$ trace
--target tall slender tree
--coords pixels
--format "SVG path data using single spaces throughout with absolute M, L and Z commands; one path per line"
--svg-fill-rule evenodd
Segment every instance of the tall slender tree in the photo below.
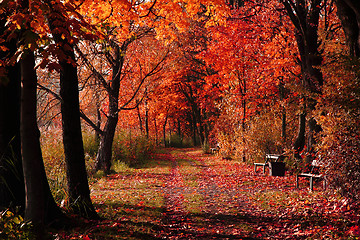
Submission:
M 57 50 L 60 68 L 60 86 L 61 108 L 62 119 L 63 139 L 66 167 L 69 201 L 70 207 L 75 213 L 88 218 L 97 219 L 98 217 L 91 201 L 86 169 L 80 118 L 79 96 L 76 60 L 73 43 L 74 39 L 71 38 L 70 26 L 68 22 L 69 18 L 61 2 L 56 1 L 48 3 L 49 9 L 48 19 L 51 32 L 58 48 Z

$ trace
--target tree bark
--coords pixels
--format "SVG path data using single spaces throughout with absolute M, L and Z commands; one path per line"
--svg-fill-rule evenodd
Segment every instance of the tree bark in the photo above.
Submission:
M 100 106 L 99 93 L 96 93 L 96 127 L 99 129 L 101 129 L 101 117 Z M 96 131 L 95 129 L 95 141 L 97 145 L 98 146 L 99 146 L 101 137 L 99 131 Z
M 65 219 L 65 216 L 55 202 L 50 190 L 47 180 L 43 162 L 39 138 L 40 134 L 37 124 L 37 118 L 36 113 L 37 109 L 37 78 L 35 68 L 35 60 L 34 53 L 30 50 L 25 50 L 20 61 L 21 87 L 20 127 L 21 143 L 22 163 L 25 187 L 25 219 L 32 221 L 38 239 L 43 238 L 43 228 L 44 224 L 54 226 L 58 224 L 62 225 Z M 31 31 L 28 22 L 25 22 L 20 34 L 21 41 L 16 42 L 18 45 L 23 44 L 27 46 L 26 41 L 28 40 L 22 35 L 26 31 Z M 18 2 L 19 10 L 27 14 L 29 7 L 29 2 L 25 0 Z
M 164 147 L 167 147 L 166 140 L 166 127 L 168 119 L 168 115 L 166 115 L 166 117 L 164 121 L 163 128 L 163 137 Z
M 70 207 L 75 213 L 87 218 L 93 219 L 97 219 L 98 216 L 93 206 L 91 201 L 86 169 L 80 118 L 79 98 L 78 87 L 77 68 L 65 61 L 59 61 L 62 68 L 60 75 L 60 94 L 62 99 L 61 108 L 62 117 L 63 139 L 66 167 L 68 188 Z M 66 56 L 70 56 L 74 60 L 75 58 L 73 52 L 67 52 Z
M 60 4 L 54 5 L 49 4 L 51 11 L 48 17 L 52 33 L 55 41 L 58 45 L 60 50 L 67 58 L 59 56 L 59 63 L 61 67 L 60 74 L 60 83 L 61 109 L 62 118 L 63 140 L 66 166 L 67 180 L 67 186 L 68 190 L 70 207 L 73 212 L 87 218 L 94 219 L 99 219 L 91 201 L 86 169 L 82 135 L 80 117 L 78 81 L 76 62 L 73 46 L 67 38 L 61 37 L 61 31 L 69 31 L 64 24 L 66 21 L 66 16 L 63 15 Z M 71 36 L 69 32 L 65 36 Z
M 158 144 L 158 129 L 157 125 L 156 116 L 154 116 L 154 123 L 155 133 L 155 137 L 156 147 Z
M 37 99 L 36 95 L 37 85 L 37 77 L 34 69 L 35 65 L 35 60 L 32 52 L 27 52 L 24 58 L 20 61 L 21 67 L 22 90 L 21 97 L 21 142 L 23 159 L 22 160 L 25 184 L 26 200 L 25 219 L 33 222 L 35 229 L 40 238 L 44 237 L 42 232 L 44 224 L 54 226 L 59 226 L 64 224 L 65 216 L 57 205 L 51 193 L 49 185 L 47 181 L 46 174 L 43 162 L 39 138 L 40 136 L 40 132 L 37 125 L 36 110 L 36 103 Z
M 144 130 L 143 127 L 142 119 L 139 106 L 138 104 L 136 108 L 137 112 L 139 121 L 139 127 L 142 134 Z
M 310 93 L 321 93 L 323 82 L 323 76 L 318 66 L 320 66 L 322 61 L 322 57 L 318 50 L 319 46 L 318 31 L 320 12 L 322 7 L 321 0 L 312 0 L 307 4 L 301 0 L 296 0 L 295 2 L 287 0 L 281 0 L 295 28 L 295 36 L 300 57 L 299 62 L 301 67 L 302 79 L 302 87 Z M 304 111 L 300 116 L 298 136 L 294 144 L 294 148 L 297 156 L 303 149 L 305 145 L 305 130 L 304 125 L 306 120 Z M 315 107 L 314 100 L 310 97 L 305 97 L 305 104 L 309 106 L 310 116 Z M 309 139 L 314 139 L 314 128 L 310 128 L 309 135 Z M 312 117 L 310 121 L 314 121 L 316 122 Z M 308 148 L 308 150 L 312 150 L 312 148 Z
M 110 85 L 111 87 L 110 92 L 108 92 L 109 104 L 109 113 L 100 142 L 98 153 L 96 158 L 96 162 L 95 169 L 98 170 L 102 169 L 107 174 L 111 173 L 110 172 L 112 156 L 112 149 L 116 128 L 118 122 L 118 118 L 119 106 L 118 107 L 120 84 L 121 76 L 121 72 L 123 65 L 124 58 L 124 54 L 127 48 L 128 43 L 124 43 L 121 49 L 116 43 L 113 43 L 113 47 L 115 52 L 115 63 L 112 68 L 112 80 Z
M 286 119 L 286 110 L 284 105 L 284 100 L 286 96 L 284 82 L 282 76 L 279 80 L 279 95 L 282 106 L 281 107 L 282 116 L 281 117 L 281 134 L 283 147 L 285 147 L 286 143 L 287 134 L 286 133 L 286 126 L 287 128 Z M 280 150 L 283 151 L 283 149 Z
M 192 134 L 194 147 L 195 146 L 199 145 L 197 143 L 197 123 L 195 115 L 193 111 L 191 111 L 192 127 Z
M 113 141 L 118 120 L 118 114 L 113 115 L 115 116 L 109 116 L 106 122 L 104 129 L 103 134 L 101 137 L 99 148 L 96 160 L 96 165 L 95 169 L 98 170 L 104 170 L 105 173 L 108 174 L 110 173 L 111 165 L 112 153 L 112 149 Z
M 304 112 L 299 115 L 299 128 L 297 137 L 294 143 L 295 157 L 299 159 L 300 157 L 300 152 L 304 149 L 305 143 L 305 137 L 306 119 L 306 115 Z
M 338 16 L 341 21 L 342 25 L 346 37 L 348 48 L 349 46 L 349 52 L 351 56 L 360 57 L 360 2 L 357 0 L 336 0 L 337 12 Z
M 39 173 L 43 171 L 43 162 L 40 144 L 40 133 L 37 125 L 36 112 L 36 98 L 37 78 L 34 69 L 34 57 L 33 53 L 29 51 L 21 61 L 22 90 L 21 99 L 21 139 L 22 147 L 23 165 L 26 194 L 26 200 L 25 219 L 32 222 L 37 236 L 43 235 L 45 219 L 45 184 L 42 177 Z
M 146 137 L 148 140 L 149 136 L 149 110 L 148 101 L 148 97 L 146 97 L 145 100 L 144 105 L 145 103 L 145 131 Z

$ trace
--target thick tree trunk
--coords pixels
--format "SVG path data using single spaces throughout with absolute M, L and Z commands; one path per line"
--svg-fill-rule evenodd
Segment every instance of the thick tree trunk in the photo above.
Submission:
M 22 88 L 21 103 L 21 138 L 22 148 L 23 164 L 25 184 L 26 194 L 26 200 L 25 219 L 32 221 L 37 236 L 43 236 L 45 217 L 45 184 L 42 177 L 39 173 L 43 172 L 43 162 L 40 144 L 40 133 L 37 125 L 36 112 L 36 98 L 37 78 L 34 69 L 34 57 L 32 52 L 27 52 L 25 57 L 21 61 Z
M 299 52 L 302 77 L 302 84 L 305 90 L 306 90 L 310 93 L 321 93 L 323 82 L 323 77 L 319 67 L 322 61 L 322 57 L 318 49 L 319 48 L 318 31 L 320 12 L 322 7 L 321 0 L 313 0 L 309 2 L 310 6 L 305 4 L 305 1 L 297 0 L 295 4 L 291 1 L 287 0 L 281 0 L 295 28 L 295 35 Z M 305 140 L 305 115 L 304 113 L 300 115 L 299 128 L 299 134 L 294 144 L 294 148 L 296 153 L 296 157 L 299 157 L 299 152 L 304 148 Z M 310 113 L 315 109 L 314 100 L 310 97 L 305 99 L 305 104 L 308 104 Z M 309 139 L 314 139 L 315 132 L 310 127 L 309 135 Z M 312 150 L 309 147 L 308 150 Z
M 36 95 L 37 85 L 37 78 L 34 68 L 35 64 L 33 52 L 29 52 L 21 61 L 22 90 L 21 99 L 21 130 L 22 160 L 25 184 L 26 196 L 26 200 L 25 219 L 33 222 L 36 231 L 39 235 L 40 239 L 44 235 L 42 234 L 44 224 L 55 226 L 63 225 L 63 221 L 65 220 L 65 216 L 55 202 L 50 190 L 47 180 L 44 166 L 42 156 L 39 137 L 40 137 L 40 132 L 37 125 L 36 110 L 36 103 L 37 99 Z
M 55 226 L 57 224 L 64 225 L 65 216 L 55 202 L 50 190 L 47 180 L 43 162 L 39 138 L 40 134 L 37 124 L 37 118 L 36 113 L 37 109 L 37 78 L 35 68 L 35 61 L 34 52 L 25 49 L 20 64 L 21 86 L 20 128 L 21 142 L 22 163 L 25 187 L 25 219 L 32 221 L 38 239 L 43 238 L 43 230 L 44 224 Z M 19 1 L 19 9 L 26 13 L 29 8 L 29 1 Z M 25 42 L 28 39 L 20 37 Z M 29 24 L 25 23 L 27 28 Z
M 360 57 L 360 1 L 356 0 L 336 0 L 337 12 L 338 16 L 341 21 L 344 32 L 346 37 L 347 43 L 349 47 L 349 51 L 351 56 Z
M 62 119 L 63 139 L 66 167 L 69 201 L 70 207 L 75 213 L 87 218 L 93 219 L 97 219 L 98 216 L 93 206 L 91 201 L 86 169 L 80 118 L 79 95 L 78 84 L 77 67 L 75 66 L 76 60 L 73 47 L 66 38 L 61 37 L 59 30 L 68 31 L 64 24 L 66 17 L 62 15 L 60 5 L 50 5 L 52 12 L 49 17 L 50 27 L 55 40 L 58 44 L 59 48 L 68 59 L 64 59 L 63 57 L 59 57 L 59 62 L 61 67 L 60 76 L 60 83 L 61 109 Z
M 78 87 L 77 68 L 65 61 L 59 61 L 62 68 L 60 75 L 60 94 L 62 99 L 61 106 L 64 150 L 65 156 L 68 188 L 70 208 L 77 214 L 88 218 L 95 219 L 99 218 L 93 206 L 91 201 L 86 169 L 80 118 L 79 98 Z M 72 60 L 76 59 L 72 52 L 67 52 L 67 56 L 71 56 Z
M 25 189 L 23 175 L 20 136 L 20 91 L 21 85 L 20 64 L 16 63 L 15 65 L 6 67 L 7 76 L 3 76 L 2 80 L 0 80 L 0 208 L 16 207 L 20 207 L 21 213 L 25 208 Z M 16 41 L 13 41 L 6 45 L 9 50 L 10 55 L 16 51 Z M 0 16 L 1 20 L 0 25 L 1 23 L 0 29 L 5 30 L 5 17 Z M 0 56 L 2 59 L 7 57 L 3 51 Z
M 34 69 L 35 63 L 34 55 L 29 51 L 21 61 L 22 90 L 21 99 L 21 140 L 23 161 L 22 159 L 25 183 L 26 195 L 26 200 L 25 219 L 32 221 L 39 238 L 43 238 L 43 232 L 42 234 L 44 224 L 56 226 L 62 225 L 65 218 L 65 216 L 55 202 L 51 193 L 49 185 L 47 181 L 41 150 L 39 136 L 40 138 L 40 132 L 37 125 L 36 110 L 36 103 L 37 99 L 36 95 L 37 85 L 37 77 Z

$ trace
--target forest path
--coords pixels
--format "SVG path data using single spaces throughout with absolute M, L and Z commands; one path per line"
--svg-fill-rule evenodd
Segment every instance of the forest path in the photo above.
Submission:
M 84 221 L 84 224 L 71 231 L 57 233 L 57 239 L 245 239 L 350 239 L 358 233 L 360 215 L 355 214 L 342 199 L 320 190 L 321 182 L 316 183 L 315 191 L 309 192 L 307 188 L 308 183 L 301 182 L 302 189 L 295 189 L 295 177 L 288 174 L 284 177 L 273 177 L 260 172 L 254 173 L 253 166 L 234 160 L 225 160 L 221 156 L 205 154 L 198 148 L 179 149 L 169 148 L 157 152 L 142 166 L 138 168 L 130 168 L 120 163 L 116 168 L 116 173 L 98 179 L 91 184 L 91 197 L 97 211 L 104 219 L 100 221 Z
M 270 182 L 264 181 L 263 176 L 254 174 L 253 169 L 241 163 L 234 161 L 224 160 L 219 157 L 212 155 L 204 155 L 200 149 L 177 149 L 170 152 L 172 164 L 171 173 L 166 180 L 165 189 L 165 212 L 163 220 L 164 230 L 162 234 L 162 238 L 171 239 L 257 239 L 274 237 L 277 231 L 281 233 L 281 228 L 285 234 L 286 229 L 276 223 L 274 215 L 267 211 L 258 207 L 251 201 L 251 197 L 259 191 L 272 188 Z

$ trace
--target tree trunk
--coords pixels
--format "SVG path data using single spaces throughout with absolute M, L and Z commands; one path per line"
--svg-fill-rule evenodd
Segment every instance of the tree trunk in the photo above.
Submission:
M 145 101 L 145 126 L 146 138 L 149 138 L 149 110 L 148 103 L 148 99 L 146 96 Z
M 360 2 L 357 0 L 336 0 L 337 12 L 338 16 L 341 21 L 344 32 L 346 37 L 347 43 L 349 47 L 349 51 L 351 56 L 360 57 Z
M 137 105 L 136 108 L 138 116 L 139 122 L 139 127 L 142 134 L 144 130 L 143 127 L 142 119 L 139 106 L 140 105 Z M 138 104 L 138 101 L 137 103 Z
M 281 104 L 281 110 L 282 114 L 281 119 L 281 127 L 282 125 L 281 132 L 282 142 L 283 148 L 286 146 L 286 140 L 287 136 L 286 131 L 287 124 L 286 123 L 286 110 L 284 105 L 284 100 L 286 96 L 284 82 L 282 77 L 280 77 L 279 88 L 279 93 Z M 282 152 L 284 150 L 282 149 L 281 149 Z
M 25 209 L 25 189 L 23 175 L 20 136 L 20 92 L 21 85 L 20 64 L 17 63 L 13 66 L 7 66 L 5 70 L 7 75 L 0 78 L 0 160 L 0 209 L 11 207 L 19 207 L 22 213 Z M 7 53 L 12 55 L 16 50 L 16 41 L 12 40 L 11 42 L 6 44 L 6 47 L 10 50 Z M 6 28 L 5 29 L 6 16 L 0 16 L 1 32 L 5 32 Z M 0 56 L 1 60 L 6 58 L 6 53 L 1 51 Z
M 294 144 L 295 156 L 296 158 L 300 159 L 300 152 L 304 149 L 305 143 L 305 135 L 306 119 L 306 115 L 304 112 L 299 115 L 299 128 L 297 137 Z
M 37 80 L 34 69 L 34 56 L 32 52 L 27 52 L 25 57 L 21 61 L 22 90 L 21 99 L 21 140 L 22 146 L 23 166 L 26 194 L 26 200 L 25 219 L 31 221 L 34 227 L 36 236 L 39 237 L 43 236 L 45 217 L 45 184 L 42 177 L 39 173 L 43 171 L 43 162 L 40 144 L 40 133 L 37 125 L 36 112 L 36 104 L 37 100 L 36 96 Z
M 306 90 L 310 93 L 321 93 L 323 82 L 323 77 L 319 67 L 322 61 L 322 57 L 318 49 L 319 45 L 318 34 L 319 19 L 322 6 L 322 0 L 311 0 L 307 6 L 303 0 L 296 0 L 295 2 L 287 0 L 281 0 L 295 28 L 295 36 L 300 57 L 300 62 L 302 77 L 302 84 L 305 90 Z M 304 148 L 305 140 L 305 115 L 303 112 L 300 116 L 299 127 L 299 134 L 294 144 L 294 148 L 296 153 L 296 157 L 299 157 L 300 151 Z M 310 113 L 315 109 L 314 101 L 311 97 L 305 98 L 305 104 L 308 104 Z M 310 128 L 309 135 L 309 139 L 314 139 L 315 132 Z
M 158 146 L 158 130 L 157 125 L 156 116 L 154 116 L 154 122 L 155 134 L 155 138 L 156 146 Z
M 104 129 L 103 134 L 101 137 L 99 148 L 96 160 L 96 165 L 95 169 L 98 170 L 102 170 L 107 174 L 111 173 L 110 172 L 111 167 L 112 151 L 113 141 L 118 120 L 118 116 L 117 114 L 114 116 L 109 116 L 106 122 Z
M 168 117 L 168 116 L 167 114 L 163 125 L 163 137 L 164 147 L 166 147 L 167 146 L 166 141 L 166 128 Z
M 116 128 L 118 121 L 118 115 L 119 109 L 118 105 L 121 75 L 121 71 L 123 66 L 124 56 L 127 46 L 128 45 L 124 44 L 122 49 L 115 43 L 113 43 L 113 47 L 115 52 L 115 63 L 112 68 L 112 73 L 111 90 L 112 91 L 108 92 L 109 96 L 109 113 L 100 142 L 98 153 L 97 155 L 95 169 L 98 170 L 104 170 L 105 174 L 110 174 L 112 155 L 112 149 Z
M 101 127 L 101 119 L 100 104 L 99 95 L 100 94 L 96 93 L 96 116 L 97 114 L 96 122 L 96 126 L 99 130 Z M 100 138 L 100 134 L 98 130 L 97 132 L 95 129 L 95 141 L 97 145 L 98 146 L 99 146 L 101 137 Z
M 79 97 L 78 88 L 77 68 L 65 61 L 59 61 L 62 68 L 60 75 L 60 94 L 62 99 L 61 108 L 62 117 L 63 139 L 65 157 L 67 178 L 69 198 L 70 207 L 75 213 L 87 218 L 93 219 L 97 219 L 98 216 L 93 206 L 90 198 L 90 194 L 85 163 L 85 159 L 80 119 Z M 74 60 L 75 58 L 73 52 L 68 52 L 66 56 L 70 56 Z
M 197 146 L 197 124 L 195 115 L 193 111 L 192 112 L 192 124 L 193 140 L 194 146 Z
M 180 141 L 181 147 L 183 144 L 183 137 L 181 129 L 181 124 L 180 120 L 177 120 L 177 133 L 180 139 Z
M 69 59 L 59 58 L 59 63 L 61 67 L 60 76 L 60 83 L 61 109 L 62 119 L 63 139 L 66 167 L 69 201 L 70 207 L 73 212 L 87 218 L 94 219 L 98 219 L 98 216 L 93 206 L 91 201 L 86 169 L 80 118 L 79 96 L 76 60 L 73 47 L 69 42 L 67 38 L 62 38 L 59 32 L 59 28 L 63 31 L 68 31 L 67 27 L 62 24 L 66 21 L 66 17 L 62 15 L 61 9 L 61 5 L 50 5 L 52 12 L 49 17 L 50 27 L 53 33 L 54 39 L 63 53 Z
M 282 132 L 281 130 L 282 142 L 284 148 L 286 145 L 287 135 L 286 130 L 287 126 L 286 119 L 286 111 L 284 107 L 282 110 Z
M 37 80 L 36 73 L 34 69 L 35 65 L 35 60 L 32 52 L 28 52 L 21 61 L 21 76 L 22 82 L 21 105 L 21 136 L 22 160 L 26 193 L 26 203 L 25 218 L 33 220 L 42 224 L 44 223 L 53 226 L 59 226 L 64 224 L 65 216 L 57 205 L 51 193 L 47 179 L 42 157 L 39 136 L 40 138 L 40 132 L 37 125 L 36 110 L 37 105 L 36 104 L 37 99 L 36 95 L 37 85 Z

